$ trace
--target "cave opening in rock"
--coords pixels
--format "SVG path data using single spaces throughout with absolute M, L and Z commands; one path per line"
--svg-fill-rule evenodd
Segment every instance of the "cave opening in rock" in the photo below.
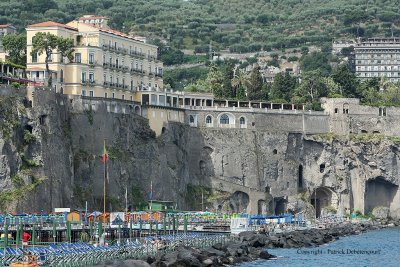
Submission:
M 316 217 L 319 218 L 323 213 L 324 208 L 329 207 L 327 206 L 332 206 L 332 200 L 333 198 L 337 198 L 336 194 L 330 189 L 326 187 L 317 187 L 313 192 L 310 197 L 310 202 L 314 207 L 316 213 Z
M 25 125 L 25 130 L 29 131 L 31 134 L 33 131 L 33 127 L 30 125 Z
M 231 212 L 235 213 L 246 212 L 246 210 L 249 204 L 249 195 L 246 193 L 241 191 L 237 191 L 231 195 L 230 200 L 230 205 Z
M 275 208 L 274 206 L 274 211 L 276 215 L 278 215 L 284 213 L 285 213 L 286 209 L 287 200 L 286 199 L 282 197 L 277 197 L 279 198 L 274 198 Z
M 392 183 L 387 181 L 382 177 L 377 177 L 376 179 L 370 180 L 366 182 L 365 192 L 364 197 L 364 213 L 366 214 L 372 211 L 376 207 L 381 206 L 390 208 L 390 206 L 398 189 L 398 186 Z
M 301 191 L 303 188 L 303 166 L 301 165 L 299 165 L 298 174 L 298 191 Z

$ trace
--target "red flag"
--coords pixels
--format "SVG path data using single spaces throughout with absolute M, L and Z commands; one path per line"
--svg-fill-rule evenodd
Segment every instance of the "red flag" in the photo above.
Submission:
M 103 152 L 102 157 L 102 161 L 105 163 L 108 159 L 108 154 L 106 149 L 105 142 L 104 143 Z

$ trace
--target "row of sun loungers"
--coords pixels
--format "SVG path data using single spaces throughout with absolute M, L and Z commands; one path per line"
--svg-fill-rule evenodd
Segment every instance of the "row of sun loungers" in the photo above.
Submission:
M 0 266 L 8 266 L 10 263 L 23 260 L 24 256 L 28 254 L 36 256 L 40 264 L 44 266 L 65 267 L 70 267 L 90 265 L 94 265 L 108 259 L 117 259 L 138 258 L 144 255 L 153 255 L 157 253 L 161 250 L 174 250 L 177 246 L 182 245 L 201 247 L 209 246 L 218 241 L 222 241 L 225 235 L 212 235 L 192 233 L 186 234 L 185 233 L 174 235 L 163 235 L 155 237 L 144 237 L 141 242 L 137 241 L 131 242 L 127 240 L 118 244 L 110 246 L 97 246 L 86 243 L 65 243 L 51 244 L 47 246 L 40 246 L 20 248 L 12 248 L 0 249 Z

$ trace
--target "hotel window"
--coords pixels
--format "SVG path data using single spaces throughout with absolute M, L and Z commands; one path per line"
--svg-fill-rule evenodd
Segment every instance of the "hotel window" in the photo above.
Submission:
M 75 53 L 75 62 L 77 63 L 81 63 L 81 53 Z
M 89 80 L 92 84 L 94 81 L 94 73 L 89 73 Z
M 89 64 L 94 64 L 94 53 L 89 53 Z
M 109 59 L 109 63 L 111 66 L 112 62 L 112 57 L 110 57 Z
M 123 77 L 122 81 L 123 89 L 125 86 L 125 79 Z
M 114 77 L 110 76 L 110 81 L 111 85 L 113 82 L 113 78 Z
M 117 77 L 116 80 L 116 84 L 119 85 L 119 77 Z
M 133 81 L 131 81 L 131 90 L 133 90 Z
M 131 55 L 132 50 L 132 46 L 130 46 L 129 48 L 129 52 Z
M 86 96 L 86 90 L 82 90 L 81 94 L 83 95 L 81 96 Z
M 135 68 L 137 71 L 138 67 L 138 63 L 139 62 L 135 61 Z
M 108 97 L 108 93 L 105 93 L 104 96 L 106 99 Z
M 125 95 L 122 95 L 122 100 L 125 100 Z
M 32 61 L 33 63 L 37 63 L 37 53 L 33 53 L 32 56 Z
M 81 80 L 82 82 L 86 82 L 86 72 L 82 72 L 81 75 Z
M 103 82 L 106 82 L 106 75 L 104 73 L 103 78 Z
M 143 71 L 143 65 L 141 61 L 140 66 L 140 71 Z
M 94 97 L 94 91 L 89 91 L 90 97 Z
M 133 96 L 130 96 L 130 101 L 133 101 Z
M 114 47 L 116 50 L 117 46 L 117 42 L 114 43 Z
M 115 93 L 112 93 L 112 97 L 114 100 L 115 96 Z

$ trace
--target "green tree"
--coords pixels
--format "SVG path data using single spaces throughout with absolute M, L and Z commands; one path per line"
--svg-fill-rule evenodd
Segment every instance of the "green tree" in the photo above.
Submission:
M 67 57 L 69 61 L 71 61 L 75 58 L 73 56 L 74 48 L 73 50 L 74 44 L 74 43 L 72 39 L 58 37 L 57 40 L 57 50 L 63 58 L 66 57 Z
M 328 88 L 323 79 L 319 70 L 315 70 L 303 74 L 303 79 L 299 86 L 296 89 L 296 94 L 301 97 L 306 101 L 310 103 L 313 103 L 318 101 L 320 97 L 326 97 L 328 94 Z
M 253 69 L 250 75 L 248 87 L 247 85 L 247 96 L 249 100 L 261 100 L 262 96 L 262 91 L 263 81 L 262 77 L 260 73 L 260 68 L 258 64 L 256 64 L 256 65 Z
M 341 95 L 348 97 L 360 97 L 357 93 L 357 89 L 359 85 L 359 82 L 355 74 L 349 69 L 347 65 L 342 64 L 335 68 L 331 76 L 334 82 L 338 84 L 340 87 Z
M 283 99 L 286 101 L 290 101 L 294 93 L 297 83 L 296 78 L 291 76 L 288 72 L 282 73 L 282 72 L 277 74 L 274 78 L 274 80 L 271 88 L 271 92 L 270 99 L 276 100 L 279 99 Z
M 232 87 L 235 88 L 236 96 L 236 98 L 240 100 L 244 100 L 246 97 L 246 91 L 249 84 L 249 79 L 247 75 L 244 72 L 237 68 L 235 72 L 234 76 L 232 79 Z
M 36 54 L 40 55 L 44 53 L 45 53 L 46 56 L 45 61 L 46 67 L 46 71 L 48 78 L 48 86 L 51 87 L 52 85 L 52 76 L 50 72 L 49 65 L 49 61 L 54 50 L 57 48 L 58 44 L 58 37 L 50 33 L 41 32 L 37 32 L 33 38 L 32 49 L 31 55 L 38 53 Z
M 218 98 L 223 98 L 223 77 L 222 73 L 219 69 L 215 64 L 210 65 L 210 66 L 206 81 L 209 83 L 211 90 L 211 91 L 217 99 Z
M 56 50 L 63 57 L 61 58 L 67 57 L 71 62 L 73 59 L 74 45 L 73 40 L 68 38 L 58 37 L 50 33 L 39 32 L 33 37 L 32 44 L 32 48 L 31 55 L 36 54 L 40 55 L 44 53 L 46 55 L 45 59 L 46 71 L 48 78 L 48 86 L 51 87 L 52 85 L 52 75 L 49 68 L 49 61 L 54 50 Z
M 320 52 L 312 52 L 311 54 L 303 55 L 301 59 L 300 60 L 300 67 L 303 72 L 307 72 L 320 69 L 321 75 L 326 76 L 330 75 L 331 69 L 331 68 L 328 61 L 328 57 L 327 54 Z
M 26 64 L 26 36 L 22 34 L 8 34 L 8 35 L 3 36 L 1 41 L 3 45 L 4 49 L 8 54 L 8 59 L 12 62 L 16 64 L 25 66 Z
M 236 96 L 236 88 L 232 86 L 232 80 L 234 76 L 234 70 L 233 72 L 234 65 L 229 63 L 225 64 L 222 70 L 223 79 L 222 84 L 223 93 L 223 97 L 228 98 L 235 98 Z

